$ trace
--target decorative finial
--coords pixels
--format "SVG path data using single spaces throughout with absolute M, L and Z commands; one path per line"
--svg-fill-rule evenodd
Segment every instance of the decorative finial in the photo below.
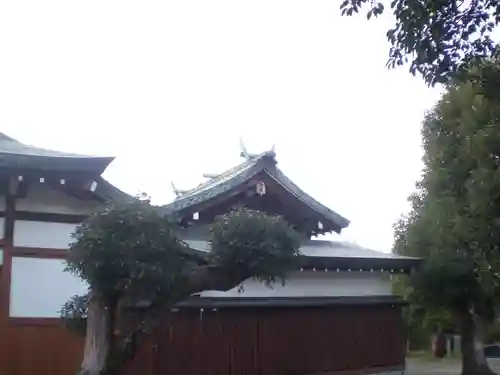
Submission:
M 171 181 L 171 186 L 174 193 L 177 197 L 178 197 L 187 191 L 177 189 L 173 181 Z
M 247 160 L 249 160 L 258 156 L 260 155 L 256 154 L 250 154 L 247 150 L 243 142 L 242 138 L 240 138 L 240 147 L 241 151 L 240 156 L 246 159 Z
M 240 156 L 248 160 L 250 159 L 250 156 L 245 146 L 242 138 L 240 138 L 240 149 L 241 151 Z
M 271 149 L 269 151 L 268 150 L 266 154 L 274 158 L 276 157 L 275 146 L 275 144 L 273 144 Z
M 209 179 L 213 179 L 219 176 L 218 174 L 205 173 L 204 172 L 203 177 Z

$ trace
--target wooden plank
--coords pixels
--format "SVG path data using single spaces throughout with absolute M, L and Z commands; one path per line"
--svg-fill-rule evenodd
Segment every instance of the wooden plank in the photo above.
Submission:
M 404 344 L 403 325 L 400 308 L 373 306 L 335 306 L 326 308 L 230 309 L 200 312 L 195 310 L 183 311 L 166 316 L 159 328 L 140 340 L 137 355 L 127 366 L 121 375 L 155 375 L 159 374 L 180 375 L 262 375 L 311 374 L 325 372 L 362 375 L 374 368 L 401 368 L 404 364 Z M 11 319 L 8 329 L 9 355 L 7 375 L 73 375 L 80 362 L 83 349 L 83 339 L 73 334 L 57 323 L 57 319 Z

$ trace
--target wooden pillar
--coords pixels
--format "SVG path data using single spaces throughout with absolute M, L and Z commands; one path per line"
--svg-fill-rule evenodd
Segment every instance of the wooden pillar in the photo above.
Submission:
M 12 257 L 15 214 L 15 189 L 7 179 L 1 182 L 6 184 L 5 206 L 4 237 L 0 244 L 3 251 L 3 259 L 2 272 L 0 278 L 0 374 L 8 374 L 9 369 L 8 365 L 9 357 L 9 337 L 7 336 L 9 323 L 10 301 L 11 276 L 12 268 Z

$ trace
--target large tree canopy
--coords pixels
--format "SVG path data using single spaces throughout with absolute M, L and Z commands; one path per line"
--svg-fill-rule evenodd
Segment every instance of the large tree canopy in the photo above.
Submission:
M 190 249 L 179 237 L 175 220 L 164 216 L 146 200 L 138 200 L 127 204 L 111 207 L 90 217 L 76 230 L 74 243 L 70 248 L 67 264 L 67 270 L 78 276 L 89 285 L 89 294 L 85 296 L 76 296 L 63 307 L 62 316 L 76 328 L 86 327 L 85 351 L 81 371 L 85 375 L 117 374 L 134 349 L 137 336 L 150 329 L 152 325 L 169 307 L 197 292 L 205 290 L 227 290 L 238 285 L 247 278 L 254 277 L 268 283 L 284 278 L 297 259 L 300 243 L 300 236 L 281 217 L 269 216 L 261 212 L 239 208 L 217 218 L 211 228 L 211 251 L 206 253 Z
M 494 94 L 488 82 L 499 82 L 500 72 L 495 61 L 473 71 L 478 80 L 449 85 L 446 92 L 435 108 L 428 113 L 423 123 L 422 132 L 424 151 L 424 173 L 415 193 L 409 198 L 413 208 L 408 215 L 395 225 L 395 251 L 403 254 L 420 256 L 426 259 L 424 265 L 412 280 L 413 298 L 423 307 L 438 309 L 445 309 L 454 315 L 462 336 L 463 374 L 484 374 L 490 372 L 477 343 L 484 341 L 485 327 L 492 321 L 499 289 L 500 271 L 500 96 Z
M 411 74 L 420 73 L 427 83 L 432 85 L 445 82 L 451 77 L 467 68 L 470 64 L 495 55 L 498 50 L 498 46 L 492 35 L 495 27 L 500 20 L 500 4 L 498 0 L 491 1 L 481 0 L 464 1 L 448 0 L 392 0 L 387 2 L 378 0 L 342 0 L 341 7 L 343 15 L 353 15 L 365 9 L 367 18 L 376 17 L 389 8 L 395 17 L 395 25 L 386 33 L 391 46 L 389 53 L 388 67 L 402 66 L 409 61 Z

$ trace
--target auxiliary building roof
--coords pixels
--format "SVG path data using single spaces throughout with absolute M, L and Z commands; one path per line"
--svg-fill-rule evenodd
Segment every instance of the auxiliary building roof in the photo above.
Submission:
M 375 270 L 392 270 L 395 272 L 407 272 L 419 262 L 419 258 L 408 257 L 392 253 L 385 253 L 365 248 L 349 242 L 338 241 L 310 240 L 303 243 L 304 244 L 300 247 L 301 259 L 300 265 L 305 268 L 330 269 Z M 202 240 L 190 240 L 188 239 L 184 241 L 191 249 L 204 252 L 210 252 L 210 242 Z

